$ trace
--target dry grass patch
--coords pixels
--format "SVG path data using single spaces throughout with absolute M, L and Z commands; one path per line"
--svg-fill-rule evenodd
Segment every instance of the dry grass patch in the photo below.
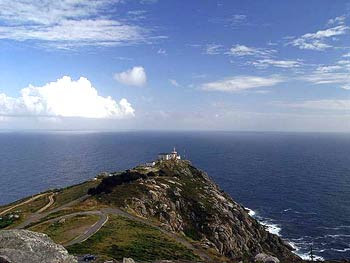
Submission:
M 97 215 L 76 215 L 78 216 L 71 217 L 53 222 L 46 222 L 30 227 L 29 230 L 44 233 L 51 237 L 55 242 L 60 244 L 64 244 L 74 239 L 82 234 L 90 228 L 94 224 L 101 218 Z

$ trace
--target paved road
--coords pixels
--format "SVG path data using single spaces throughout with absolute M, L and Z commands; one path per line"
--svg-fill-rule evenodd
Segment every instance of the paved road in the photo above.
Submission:
M 75 244 L 83 242 L 92 236 L 96 233 L 108 222 L 109 218 L 107 214 L 102 213 L 98 211 L 100 216 L 100 219 L 86 231 L 81 235 L 63 245 L 67 247 Z
M 71 217 L 79 215 L 85 215 L 90 214 L 99 215 L 100 219 L 86 231 L 81 235 L 63 245 L 68 246 L 83 242 L 92 236 L 96 233 L 107 223 L 109 218 L 108 215 L 111 214 L 122 216 L 132 220 L 137 221 L 155 228 L 184 246 L 189 249 L 194 251 L 201 259 L 207 262 L 210 261 L 210 257 L 202 250 L 195 247 L 188 241 L 183 237 L 172 232 L 170 232 L 155 224 L 150 221 L 130 214 L 120 209 L 116 208 L 104 208 L 104 209 L 93 211 L 78 212 L 62 216 L 52 219 L 46 221 L 41 223 L 52 222 Z M 31 224 L 38 222 L 45 217 L 50 214 L 61 210 L 67 207 L 72 206 L 85 200 L 89 197 L 89 195 L 85 195 L 77 199 L 59 207 L 45 213 L 40 213 L 39 211 L 31 216 L 24 222 L 16 227 L 17 229 L 21 229 L 26 227 Z

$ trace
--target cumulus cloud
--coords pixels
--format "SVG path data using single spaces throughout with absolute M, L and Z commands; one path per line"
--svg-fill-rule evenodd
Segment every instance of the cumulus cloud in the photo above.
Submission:
M 143 67 L 139 66 L 135 67 L 133 67 L 133 68 L 123 72 L 117 73 L 114 76 L 115 79 L 119 82 L 126 85 L 135 86 L 142 86 L 146 84 L 147 80 L 146 72 L 145 71 Z
M 232 46 L 228 53 L 227 54 L 235 56 L 253 56 L 264 57 L 268 57 L 276 53 L 276 50 L 271 49 L 259 48 L 249 47 L 244 45 L 240 45 L 238 44 L 233 46 Z
M 265 77 L 253 76 L 237 76 L 213 82 L 205 83 L 201 85 L 201 89 L 206 91 L 210 91 L 233 92 L 237 92 L 245 90 L 263 87 L 268 87 L 273 86 L 284 81 L 282 77 L 276 76 Z
M 20 0 L 15 1 L 9 0 L 0 0 L 0 39 L 9 39 L 19 41 L 34 40 L 49 46 L 60 48 L 68 48 L 91 45 L 94 46 L 110 46 L 132 44 L 146 41 L 150 36 L 149 30 L 129 22 L 115 20 L 112 15 L 116 3 L 123 1 L 119 0 L 92 0 L 88 1 L 78 0 L 74 1 L 68 0 L 55 1 L 47 0 L 36 1 Z
M 65 75 L 64 77 L 54 82 L 51 82 L 41 87 L 37 87 L 32 85 L 21 90 L 19 97 L 14 98 L 2 93 L 0 95 L 0 115 L 7 116 L 27 116 L 50 117 L 71 117 L 94 118 L 121 118 L 134 116 L 134 110 L 129 102 L 124 98 L 117 102 L 113 98 L 100 96 L 89 80 L 82 77 L 76 81 Z
M 323 30 L 320 30 L 314 33 L 309 33 L 305 34 L 300 37 L 295 39 L 288 44 L 290 44 L 301 49 L 313 50 L 322 51 L 328 48 L 330 48 L 333 46 L 329 43 L 325 41 L 328 39 L 337 36 L 344 35 L 349 29 L 349 27 L 344 25 L 345 24 L 341 24 L 334 27 Z

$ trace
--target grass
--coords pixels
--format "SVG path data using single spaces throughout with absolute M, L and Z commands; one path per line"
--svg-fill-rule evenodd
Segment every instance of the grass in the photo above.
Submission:
M 44 233 L 51 237 L 56 243 L 63 244 L 77 237 L 82 234 L 91 226 L 99 220 L 99 215 L 78 215 L 73 217 L 68 218 L 63 221 L 63 220 L 53 222 L 41 223 L 28 229 L 34 231 Z
M 5 228 L 9 229 L 14 227 L 25 221 L 26 218 L 43 207 L 49 202 L 49 197 L 48 199 L 49 194 L 46 194 L 28 203 L 19 206 L 14 208 L 9 211 L 4 215 L 0 216 L 0 217 L 5 218 L 9 216 L 10 214 L 14 214 L 19 215 L 18 219 L 7 220 L 2 222 L 2 225 L 0 222 L 0 229 Z M 10 205 L 15 205 L 21 203 L 17 202 Z M 29 199 L 28 197 L 27 199 L 23 199 L 21 202 L 23 202 Z M 6 209 L 10 207 L 8 205 Z
M 7 216 L 5 217 L 3 217 L 0 221 L 0 229 L 6 228 L 7 227 L 13 224 L 16 220 L 14 218 L 10 218 Z
M 55 197 L 55 203 L 48 209 L 51 210 L 61 206 L 65 204 L 75 200 L 87 194 L 88 190 L 93 187 L 96 187 L 100 182 L 100 180 L 92 180 L 83 183 L 65 188 L 58 190 L 58 194 Z
M 124 257 L 130 257 L 136 260 L 143 261 L 167 259 L 168 260 L 194 260 L 198 258 L 192 251 L 167 236 L 157 229 L 141 223 L 127 219 L 123 217 L 111 215 L 108 222 L 101 230 L 84 242 L 68 247 L 69 252 L 75 254 L 83 254 L 90 253 L 119 260 L 120 260 Z

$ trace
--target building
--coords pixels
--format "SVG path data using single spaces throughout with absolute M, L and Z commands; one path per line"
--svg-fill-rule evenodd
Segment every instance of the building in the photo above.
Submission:
M 177 152 L 175 148 L 175 146 L 173 150 L 171 153 L 159 153 L 158 156 L 158 160 L 180 160 L 181 158 L 181 157 Z

